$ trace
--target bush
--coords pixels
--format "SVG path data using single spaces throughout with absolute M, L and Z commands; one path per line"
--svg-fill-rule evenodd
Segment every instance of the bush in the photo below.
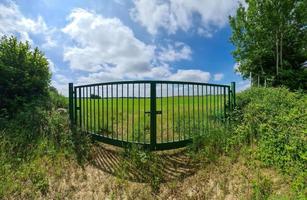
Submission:
M 53 165 L 55 160 L 65 157 L 73 157 L 73 145 L 71 137 L 72 135 L 69 126 L 67 115 L 62 115 L 55 111 L 46 111 L 38 107 L 31 107 L 31 109 L 17 113 L 14 119 L 2 119 L 0 130 L 0 199 L 3 198 L 16 195 L 20 197 L 26 195 L 24 198 L 34 199 L 38 192 L 43 195 L 48 191 L 48 170 L 45 165 L 48 164 Z
M 301 93 L 297 93 L 291 92 L 287 89 L 283 88 L 252 88 L 252 89 L 245 91 L 238 95 L 238 105 L 236 113 L 237 121 L 233 135 L 230 140 L 232 144 L 239 144 L 243 145 L 247 143 L 249 144 L 253 142 L 257 143 L 257 153 L 261 161 L 263 161 L 266 165 L 276 167 L 289 174 L 295 175 L 306 169 L 307 151 L 306 141 L 307 119 L 306 109 L 307 107 L 307 96 Z
M 214 161 L 221 155 L 226 152 L 227 148 L 227 140 L 226 140 L 230 133 L 229 132 L 229 127 L 223 126 L 220 124 L 215 124 L 215 126 L 210 127 L 210 130 L 204 134 L 198 134 L 196 133 L 192 138 L 192 142 L 188 147 L 188 152 L 189 156 L 198 161 Z M 195 131 L 198 132 L 202 132 L 200 131 Z
M 36 48 L 33 51 L 28 43 L 17 42 L 17 38 L 13 37 L 5 37 L 5 36 L 0 39 L 0 110 L 5 110 L 9 116 L 14 116 L 19 110 L 23 108 L 25 104 L 45 105 L 48 96 L 48 92 L 51 74 L 49 73 L 48 62 L 43 53 Z

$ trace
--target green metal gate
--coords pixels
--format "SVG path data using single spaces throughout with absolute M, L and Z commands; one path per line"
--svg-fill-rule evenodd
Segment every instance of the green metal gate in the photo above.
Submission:
M 118 146 L 125 146 L 133 144 L 137 144 L 149 149 L 154 150 L 170 149 L 182 147 L 191 142 L 193 137 L 200 134 L 204 134 L 216 127 L 224 126 L 227 124 L 229 113 L 235 106 L 235 81 L 228 85 L 223 85 L 204 83 L 172 81 L 155 81 L 143 80 L 141 81 L 123 81 L 73 86 L 73 83 L 69 83 L 69 112 L 71 124 L 78 127 L 81 131 L 91 134 L 94 139 L 110 144 Z

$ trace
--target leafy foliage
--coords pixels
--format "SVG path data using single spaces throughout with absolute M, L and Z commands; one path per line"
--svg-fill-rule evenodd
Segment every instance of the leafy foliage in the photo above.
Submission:
M 276 0 L 269 1 L 263 0 L 248 0 L 246 6 L 241 5 L 238 9 L 236 15 L 230 18 L 230 23 L 232 30 L 231 42 L 237 47 L 233 53 L 234 57 L 239 64 L 238 71 L 242 74 L 244 78 L 248 78 L 251 72 L 253 83 L 260 82 L 261 85 L 266 84 L 266 81 L 273 86 L 278 86 L 283 85 L 293 89 L 306 89 L 307 73 L 306 66 L 307 54 L 306 50 L 307 40 L 306 26 L 307 14 L 307 5 L 305 0 L 286 0 L 282 1 Z
M 305 168 L 306 162 L 306 155 L 307 149 L 306 145 L 307 115 L 306 116 L 307 100 L 306 95 L 298 93 L 293 93 L 284 88 L 273 89 L 255 88 L 244 92 L 239 96 L 238 101 L 243 115 L 242 116 L 241 123 L 236 126 L 234 138 L 239 139 L 239 141 L 250 143 L 255 140 L 258 144 L 258 151 L 260 159 L 268 165 L 276 166 L 286 172 L 293 173 L 297 173 Z M 243 101 L 239 102 L 241 98 Z
M 0 110 L 5 110 L 9 116 L 13 116 L 26 104 L 44 105 L 48 96 L 48 91 L 51 75 L 48 66 L 48 62 L 43 53 L 36 48 L 33 51 L 28 43 L 18 42 L 16 37 L 5 37 L 5 36 L 0 39 Z

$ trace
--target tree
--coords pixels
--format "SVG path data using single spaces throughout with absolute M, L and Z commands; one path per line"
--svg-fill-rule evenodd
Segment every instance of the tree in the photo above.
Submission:
M 5 110 L 11 116 L 12 116 L 23 108 L 27 104 L 43 105 L 46 101 L 49 94 L 49 88 L 51 75 L 48 66 L 48 62 L 43 53 L 36 48 L 32 50 L 28 43 L 18 42 L 17 38 L 4 36 L 0 40 L 0 110 Z
M 302 0 L 247 0 L 247 6 L 240 5 L 235 16 L 230 18 L 230 23 L 232 30 L 232 35 L 230 39 L 236 48 L 233 52 L 233 56 L 239 64 L 238 70 L 243 76 L 243 78 L 248 78 L 251 73 L 253 82 L 259 82 L 261 86 L 266 83 L 266 80 L 271 80 L 272 86 L 285 85 L 292 89 L 302 88 L 306 89 L 307 75 L 306 65 L 307 55 L 306 47 L 307 47 L 307 31 L 306 27 L 307 19 L 307 8 L 306 1 Z

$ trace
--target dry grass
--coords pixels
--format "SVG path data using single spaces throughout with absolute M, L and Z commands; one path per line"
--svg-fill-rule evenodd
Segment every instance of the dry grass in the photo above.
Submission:
M 252 199 L 253 191 L 253 183 L 264 177 L 272 181 L 273 196 L 284 195 L 289 191 L 289 187 L 286 181 L 272 169 L 264 168 L 260 164 L 255 162 L 251 163 L 248 157 L 244 156 L 240 156 L 236 158 L 227 157 L 223 156 L 213 163 L 200 164 L 196 164 L 186 156 L 184 149 L 157 154 L 162 158 L 161 170 L 166 177 L 158 192 L 153 192 L 149 184 L 142 180 L 142 175 L 136 169 L 130 169 L 128 178 L 124 180 L 116 177 L 115 169 L 119 165 L 121 157 L 119 156 L 121 150 L 110 146 L 103 145 L 94 147 L 93 160 L 82 168 L 77 164 L 72 162 L 63 166 L 62 174 L 58 174 L 58 176 L 51 176 L 49 192 L 43 199 L 147 199 L 230 199 Z

